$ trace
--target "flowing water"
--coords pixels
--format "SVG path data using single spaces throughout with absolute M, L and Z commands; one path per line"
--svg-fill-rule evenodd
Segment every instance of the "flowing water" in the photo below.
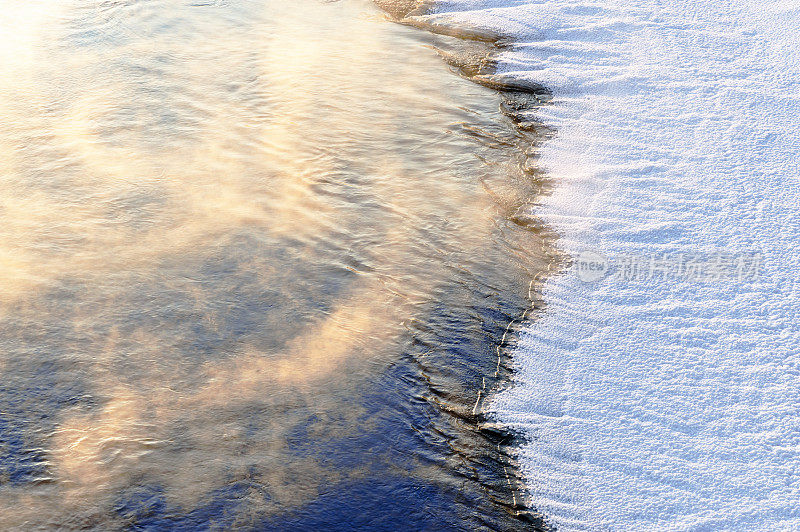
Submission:
M 0 395 L 0 529 L 227 529 L 508 530 L 534 526 L 514 494 L 513 468 L 503 450 L 505 439 L 481 424 L 480 401 L 502 376 L 498 347 L 510 322 L 530 305 L 528 283 L 551 259 L 542 238 L 520 213 L 540 189 L 524 153 L 532 142 L 501 113 L 497 94 L 449 71 L 434 46 L 473 58 L 477 49 L 393 22 L 366 0 L 258 0 L 27 0 L 4 8 L 0 54 Z

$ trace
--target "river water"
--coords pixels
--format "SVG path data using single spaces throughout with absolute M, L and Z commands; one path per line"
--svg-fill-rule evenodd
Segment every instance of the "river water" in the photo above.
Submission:
M 533 222 L 520 215 L 542 187 L 525 155 L 533 141 L 501 113 L 499 95 L 449 70 L 436 48 L 475 62 L 483 48 L 392 22 L 367 0 L 259 0 L 33 0 L 6 7 L 0 65 L 0 373 L 0 528 L 181 529 L 513 530 L 536 526 L 519 499 L 507 436 L 488 427 L 479 412 L 484 396 L 504 381 L 502 341 L 511 322 L 530 306 L 529 282 L 551 262 L 551 253 Z

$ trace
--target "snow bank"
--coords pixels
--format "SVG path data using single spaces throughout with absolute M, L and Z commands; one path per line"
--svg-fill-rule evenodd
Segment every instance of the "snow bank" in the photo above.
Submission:
M 514 45 L 500 57 L 500 74 L 549 86 L 555 93 L 554 103 L 536 114 L 558 130 L 556 138 L 544 145 L 541 164 L 559 184 L 535 211 L 562 235 L 559 245 L 573 258 L 590 249 L 608 260 L 610 273 L 596 282 L 583 282 L 573 270 L 551 278 L 544 289 L 549 308 L 523 333 L 515 360 L 517 375 L 513 387 L 494 398 L 492 409 L 500 420 L 527 433 L 531 440 L 519 453 L 533 506 L 560 530 L 800 530 L 800 292 L 800 185 L 797 178 L 800 155 L 800 6 L 789 1 L 759 2 L 752 0 L 560 0 L 534 1 L 442 0 L 431 22 L 471 26 L 512 36 Z

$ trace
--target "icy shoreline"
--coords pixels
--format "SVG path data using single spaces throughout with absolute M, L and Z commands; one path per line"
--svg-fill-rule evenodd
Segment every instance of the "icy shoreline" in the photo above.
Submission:
M 557 130 L 557 137 L 544 145 L 540 163 L 558 185 L 534 212 L 560 234 L 559 246 L 573 258 L 589 249 L 612 259 L 682 254 L 762 254 L 759 276 L 608 276 L 596 282 L 584 283 L 571 271 L 550 279 L 543 292 L 549 308 L 523 333 L 515 358 L 515 386 L 493 399 L 497 419 L 529 435 L 519 457 L 534 508 L 561 530 L 717 530 L 721 529 L 784 530 L 800 528 L 800 371 L 797 269 L 800 264 L 800 187 L 798 183 L 800 64 L 797 42 L 800 11 L 787 3 L 617 1 L 613 2 L 444 0 L 426 22 L 457 25 L 508 36 L 514 44 L 499 57 L 499 75 L 552 88 L 553 104 L 535 111 L 535 117 Z

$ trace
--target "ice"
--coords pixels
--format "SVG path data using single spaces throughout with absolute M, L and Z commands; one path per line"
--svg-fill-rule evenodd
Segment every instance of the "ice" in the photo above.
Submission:
M 543 289 L 548 308 L 526 327 L 514 356 L 514 384 L 494 398 L 491 408 L 497 418 L 530 438 L 518 455 L 533 507 L 561 530 L 800 530 L 800 292 L 797 278 L 800 265 L 800 126 L 800 6 L 792 2 L 649 0 L 586 1 L 441 0 L 430 22 L 482 29 L 509 35 L 514 44 L 500 55 L 499 75 L 543 84 L 554 91 L 554 102 L 535 113 L 558 133 L 542 147 L 541 165 L 557 184 L 535 212 L 561 235 L 558 245 L 572 258 L 590 249 L 610 259 L 613 274 L 595 283 L 583 283 L 572 269 L 550 278 Z M 638 278 L 621 271 L 626 259 L 643 263 L 662 257 L 674 267 L 681 255 L 698 258 L 708 274 L 715 260 L 729 261 L 723 275 L 696 277 L 647 271 Z M 758 252 L 764 257 L 758 273 L 735 267 L 733 260 L 751 260 Z

